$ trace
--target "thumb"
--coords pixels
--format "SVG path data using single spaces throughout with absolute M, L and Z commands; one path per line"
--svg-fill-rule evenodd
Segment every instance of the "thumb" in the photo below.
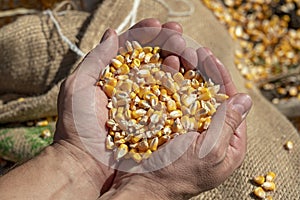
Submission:
M 246 117 L 252 105 L 252 99 L 246 94 L 242 94 L 240 93 L 233 96 L 226 102 L 221 105 L 218 109 L 214 116 L 213 115 L 212 121 L 206 133 L 202 144 L 201 145 L 199 153 L 199 158 L 203 158 L 209 154 L 215 158 L 220 159 L 225 154 L 232 136 L 241 123 Z

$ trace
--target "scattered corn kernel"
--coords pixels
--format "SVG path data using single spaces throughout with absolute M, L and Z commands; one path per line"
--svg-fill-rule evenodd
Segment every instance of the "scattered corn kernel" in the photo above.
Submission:
M 274 181 L 274 180 L 276 176 L 277 175 L 273 172 L 268 172 L 266 176 L 266 180 L 267 182 L 271 182 Z
M 262 187 L 258 187 L 256 188 L 255 188 L 253 192 L 255 196 L 262 199 L 266 197 L 266 193 L 263 189 Z
M 291 150 L 293 149 L 293 142 L 291 141 L 287 141 L 284 146 L 286 150 L 290 151 Z
M 275 189 L 275 183 L 273 182 L 265 182 L 261 185 L 264 190 L 269 191 L 274 191 Z
M 255 178 L 253 180 L 256 184 L 261 185 L 265 182 L 265 177 L 260 175 L 260 176 L 253 177 Z

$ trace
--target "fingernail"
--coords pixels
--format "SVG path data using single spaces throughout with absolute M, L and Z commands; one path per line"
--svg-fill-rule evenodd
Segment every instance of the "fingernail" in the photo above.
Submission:
M 107 29 L 103 35 L 100 42 L 101 44 L 103 42 L 110 37 L 111 29 Z
M 232 109 L 238 113 L 240 113 L 242 117 L 242 120 L 244 120 L 249 112 L 251 107 L 252 107 L 252 101 L 249 95 L 245 94 L 238 94 L 232 98 L 232 102 L 229 103 L 232 105 Z

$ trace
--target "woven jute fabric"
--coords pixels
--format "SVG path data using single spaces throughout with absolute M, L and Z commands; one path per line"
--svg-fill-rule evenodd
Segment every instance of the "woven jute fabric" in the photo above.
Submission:
M 234 50 L 239 47 L 230 37 L 225 27 L 221 25 L 210 11 L 201 4 L 200 0 L 193 0 L 189 1 L 195 9 L 192 15 L 184 16 L 174 16 L 168 15 L 170 8 L 176 11 L 186 11 L 188 8 L 184 3 L 170 0 L 164 0 L 168 5 L 168 7 L 154 0 L 150 1 L 142 0 L 138 11 L 137 20 L 149 17 L 154 17 L 160 19 L 163 23 L 171 19 L 179 22 L 183 25 L 184 33 L 194 39 L 199 43 L 210 48 L 213 52 L 229 70 L 240 92 L 246 92 L 251 95 L 253 102 L 253 107 L 247 118 L 248 130 L 248 146 L 247 155 L 241 167 L 235 171 L 233 175 L 220 186 L 210 191 L 200 194 L 192 199 L 253 199 L 252 191 L 255 187 L 250 180 L 256 175 L 262 175 L 270 171 L 276 172 L 277 176 L 275 180 L 277 188 L 275 192 L 270 192 L 274 199 L 300 199 L 300 167 L 300 139 L 299 135 L 288 120 L 280 113 L 266 100 L 261 95 L 257 89 L 247 90 L 244 86 L 244 81 L 234 64 Z M 80 48 L 86 52 L 93 48 L 99 41 L 101 36 L 107 27 L 116 28 L 119 26 L 130 11 L 132 7 L 132 1 L 122 0 L 114 1 L 104 0 L 100 6 L 90 18 L 90 23 L 80 43 Z M 295 145 L 291 152 L 284 150 L 283 145 L 288 140 L 293 141 Z M 36 89 L 36 92 L 40 92 L 47 91 L 47 89 Z
M 78 58 L 76 54 L 69 50 L 68 46 L 60 37 L 56 28 L 48 15 L 42 13 L 39 15 L 31 15 L 18 18 L 18 20 L 0 29 L 0 104 L 0 124 L 3 123 L 30 120 L 48 116 L 52 116 L 56 114 L 56 102 L 59 89 L 58 85 L 70 72 L 72 67 Z M 55 15 L 63 33 L 71 42 L 76 43 L 82 36 L 80 31 L 84 26 L 86 20 L 89 15 L 88 13 L 76 11 L 67 11 L 65 14 Z M 17 100 L 20 96 L 23 100 Z

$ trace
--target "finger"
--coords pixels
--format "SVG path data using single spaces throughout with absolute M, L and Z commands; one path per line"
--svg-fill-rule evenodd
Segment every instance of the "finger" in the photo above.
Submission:
M 236 87 L 235 86 L 228 71 L 225 67 L 212 53 L 209 49 L 205 47 L 200 47 L 202 48 L 197 49 L 198 63 L 197 68 L 200 72 L 204 79 L 207 81 L 210 79 L 216 84 L 220 85 L 221 86 L 221 90 L 220 91 L 227 94 L 227 95 L 231 96 L 237 93 Z
M 181 34 L 183 33 L 183 29 L 181 25 L 179 23 L 175 22 L 166 22 L 168 23 L 164 23 L 162 26 L 162 28 L 164 28 L 172 30 L 178 32 L 178 34 L 182 35 Z
M 197 53 L 195 49 L 188 47 L 183 51 L 183 52 L 180 59 L 182 64 L 186 71 L 187 70 L 192 70 L 196 68 L 198 62 Z
M 186 45 L 184 38 L 177 34 L 175 34 L 173 35 L 167 39 L 165 43 L 163 44 L 162 49 L 163 51 L 161 52 L 162 56 L 162 57 L 166 57 L 172 55 L 180 56 L 185 49 Z
M 81 64 L 77 71 L 77 75 L 78 74 L 80 70 L 80 77 L 86 77 L 85 81 L 89 80 L 96 81 L 98 80 L 100 72 L 106 65 L 110 63 L 111 59 L 117 55 L 118 47 L 118 41 L 117 36 L 114 30 L 110 29 L 108 29 L 104 35 L 105 37 L 102 41 L 102 42 L 97 45 L 85 58 Z
M 168 22 L 164 24 L 163 23 L 162 28 L 158 36 L 153 40 L 149 43 L 149 45 L 154 46 L 158 46 L 162 47 L 169 38 L 175 35 L 182 36 L 182 29 L 181 25 L 175 22 Z
M 200 149 L 199 153 L 199 157 L 202 158 L 207 157 L 214 162 L 218 162 L 225 158 L 225 156 L 230 140 L 232 136 L 235 132 L 237 128 L 246 117 L 252 105 L 252 100 L 248 95 L 244 94 L 237 94 L 229 99 L 228 101 L 224 103 L 220 106 L 215 114 L 212 119 L 212 121 L 207 131 L 206 130 L 206 135 Z
M 179 71 L 180 66 L 180 62 L 179 57 L 171 55 L 173 56 L 169 56 L 165 58 L 161 67 L 163 71 L 167 72 L 171 72 L 169 73 L 173 74 Z
M 150 19 L 144 19 L 137 23 L 133 26 L 127 31 L 123 33 L 119 36 L 119 45 L 123 47 L 126 41 L 137 41 L 142 45 L 144 45 L 155 39 L 159 34 L 161 30 L 161 24 L 158 20 L 153 18 L 148 18 Z

